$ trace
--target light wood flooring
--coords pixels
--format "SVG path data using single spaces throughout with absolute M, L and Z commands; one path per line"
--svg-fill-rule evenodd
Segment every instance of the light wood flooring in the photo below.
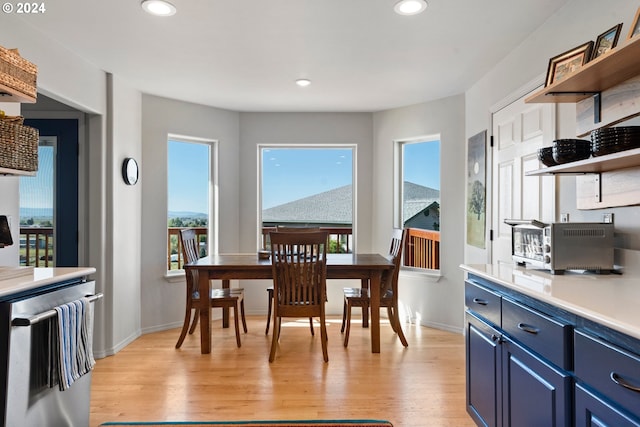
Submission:
M 397 427 L 474 427 L 465 409 L 465 388 L 464 339 L 462 335 L 414 325 L 403 325 L 410 346 L 405 349 L 387 323 L 381 324 L 381 354 L 371 354 L 369 331 L 354 321 L 348 348 L 343 348 L 339 318 L 328 318 L 329 362 L 323 363 L 318 327 L 314 338 L 310 335 L 308 320 L 284 322 L 276 361 L 268 363 L 271 336 L 264 335 L 265 316 L 248 316 L 249 333 L 242 335 L 242 347 L 237 349 L 232 328 L 222 330 L 220 320 L 212 321 L 212 354 L 200 355 L 199 332 L 187 336 L 181 349 L 174 348 L 180 329 L 143 335 L 115 355 L 98 360 L 93 374 L 91 396 L 91 427 L 107 421 L 196 421 L 269 419 L 368 418 L 389 420 Z

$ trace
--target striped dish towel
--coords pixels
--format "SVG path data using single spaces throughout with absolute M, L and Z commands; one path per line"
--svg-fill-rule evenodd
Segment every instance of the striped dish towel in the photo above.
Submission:
M 55 307 L 57 313 L 58 369 L 60 390 L 66 390 L 79 378 L 92 370 L 96 363 L 93 354 L 92 346 L 93 334 L 93 318 L 90 303 L 86 297 Z

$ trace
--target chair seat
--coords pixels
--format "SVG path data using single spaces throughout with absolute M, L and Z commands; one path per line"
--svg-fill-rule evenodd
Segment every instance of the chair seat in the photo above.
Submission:
M 230 298 L 243 298 L 244 294 L 244 288 L 216 288 L 211 290 L 211 299 Z M 199 292 L 195 291 L 194 290 L 192 298 L 195 300 L 199 299 Z

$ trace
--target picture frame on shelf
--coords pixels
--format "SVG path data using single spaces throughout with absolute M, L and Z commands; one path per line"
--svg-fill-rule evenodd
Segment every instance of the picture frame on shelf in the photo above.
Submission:
M 630 39 L 640 35 L 640 7 L 639 7 L 636 13 L 629 32 L 627 38 L 628 39 Z
M 563 80 L 569 75 L 579 69 L 591 59 L 591 54 L 594 44 L 593 40 L 588 42 L 583 44 L 550 59 L 547 72 L 545 87 Z
M 599 35 L 596 40 L 593 50 L 591 60 L 595 59 L 603 55 L 609 51 L 616 47 L 620 34 L 622 27 L 622 23 L 620 23 L 608 30 Z

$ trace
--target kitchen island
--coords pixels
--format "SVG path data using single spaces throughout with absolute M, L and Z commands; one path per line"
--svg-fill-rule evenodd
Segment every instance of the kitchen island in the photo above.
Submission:
M 602 275 L 569 271 L 562 275 L 553 275 L 545 271 L 508 264 L 461 265 L 468 275 L 465 282 L 467 365 L 467 410 L 478 425 L 514 426 L 525 425 L 592 426 L 640 426 L 640 288 L 637 277 L 614 274 Z
M 89 422 L 91 371 L 74 380 L 68 389 L 62 390 L 57 374 L 61 358 L 57 344 L 58 328 L 56 306 L 77 307 L 83 298 L 82 310 L 70 312 L 74 319 L 84 319 L 86 315 L 88 324 L 92 325 L 93 304 L 88 302 L 98 299 L 101 295 L 95 295 L 95 282 L 88 278 L 97 270 L 89 267 L 38 268 L 20 267 L 0 267 L 0 346 L 3 350 L 0 354 L 0 426 L 88 426 Z M 69 346 L 71 352 L 91 349 L 91 332 L 87 341 L 79 339 L 75 328 L 68 328 L 69 334 L 64 334 L 65 340 L 76 343 L 77 347 Z

